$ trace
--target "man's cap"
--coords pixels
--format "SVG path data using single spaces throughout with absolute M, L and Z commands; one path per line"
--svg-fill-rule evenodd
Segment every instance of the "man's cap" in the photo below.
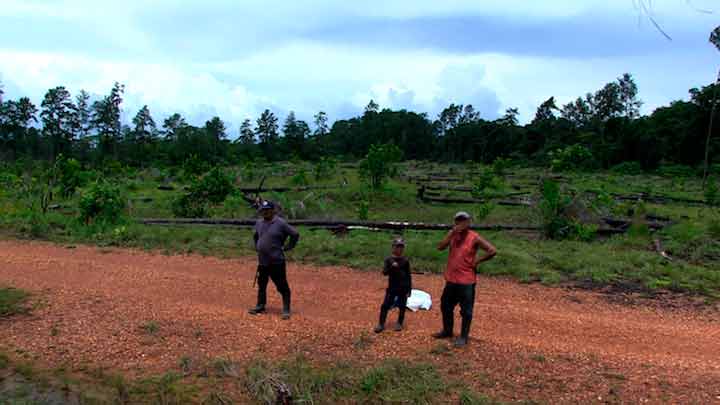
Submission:
M 274 209 L 275 207 L 274 203 L 271 201 L 265 200 L 261 202 L 259 208 L 260 210 L 269 209 Z
M 392 245 L 393 247 L 398 246 L 405 246 L 405 242 L 404 239 L 400 238 L 397 238 L 392 241 Z
M 471 219 L 471 215 L 468 213 L 464 211 L 459 211 L 461 212 L 457 212 L 454 217 L 455 220 L 460 220 L 458 219 L 464 220 Z

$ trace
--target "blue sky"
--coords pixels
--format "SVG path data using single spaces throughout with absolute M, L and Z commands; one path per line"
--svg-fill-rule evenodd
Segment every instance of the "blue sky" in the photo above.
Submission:
M 687 89 L 712 82 L 720 64 L 720 53 L 707 42 L 710 31 L 720 23 L 720 7 L 712 0 L 644 0 L 650 13 L 674 39 L 668 42 L 652 25 L 636 0 L 519 0 L 513 1 L 417 0 L 356 2 L 321 0 L 267 2 L 220 0 L 190 1 L 69 1 L 0 0 L 0 77 L 8 97 L 30 96 L 38 105 L 48 88 L 63 84 L 74 94 L 83 89 L 98 97 L 107 93 L 116 79 L 126 85 L 124 111 L 127 119 L 146 103 L 157 121 L 176 111 L 198 126 L 216 114 L 226 121 L 233 137 L 242 119 L 255 118 L 267 107 L 284 117 L 290 109 L 307 121 L 319 110 L 327 111 L 332 120 L 358 115 L 372 97 L 383 107 L 428 112 L 432 118 L 449 103 L 473 104 L 483 117 L 491 120 L 510 107 L 518 107 L 523 121 L 531 119 L 538 104 L 552 95 L 562 104 L 630 71 L 636 78 L 646 113 L 675 99 L 687 98 Z

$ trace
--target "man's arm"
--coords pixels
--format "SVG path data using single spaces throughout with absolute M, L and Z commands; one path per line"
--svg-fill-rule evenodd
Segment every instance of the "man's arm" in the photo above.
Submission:
M 289 251 L 293 249 L 296 245 L 298 243 L 299 239 L 300 236 L 298 231 L 290 225 L 286 223 L 285 224 L 286 232 L 289 236 L 289 240 L 286 245 L 283 249 L 285 251 Z
M 259 238 L 259 236 L 257 230 L 255 230 L 253 237 L 254 242 L 254 246 L 257 251 L 257 245 Z
M 475 269 L 481 263 L 489 260 L 496 256 L 497 250 L 494 245 L 493 245 L 488 241 L 481 236 L 479 234 L 476 241 L 478 248 L 484 250 L 485 254 L 476 258 L 474 264 Z
M 409 259 L 406 265 L 408 267 L 406 268 L 407 272 L 407 279 L 409 287 L 408 296 L 409 297 L 411 293 L 412 287 L 412 276 L 410 264 Z
M 455 227 L 453 227 L 453 229 L 447 233 L 447 234 L 444 238 L 438 245 L 438 250 L 442 251 L 446 249 L 450 244 L 453 236 L 454 236 L 455 232 Z
M 385 259 L 383 267 L 383 275 L 388 275 L 390 272 L 391 268 L 391 264 L 389 259 Z

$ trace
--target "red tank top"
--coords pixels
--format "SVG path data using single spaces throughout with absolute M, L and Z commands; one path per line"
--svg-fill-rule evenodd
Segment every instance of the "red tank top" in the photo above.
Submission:
M 476 283 L 476 274 L 474 264 L 478 248 L 476 242 L 479 235 L 473 231 L 467 231 L 466 235 L 458 234 L 453 237 L 450 242 L 450 248 L 445 276 L 446 281 L 457 284 L 469 285 Z

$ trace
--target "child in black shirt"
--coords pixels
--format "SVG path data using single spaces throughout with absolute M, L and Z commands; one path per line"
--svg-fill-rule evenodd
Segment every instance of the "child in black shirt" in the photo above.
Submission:
M 401 331 L 403 327 L 407 299 L 411 294 L 412 284 L 409 260 L 403 254 L 405 246 L 405 242 L 401 239 L 395 239 L 392 244 L 392 255 L 385 259 L 384 263 L 383 274 L 388 276 L 388 287 L 386 291 L 385 298 L 380 310 L 380 318 L 379 323 L 374 330 L 377 334 L 381 332 L 385 329 L 385 323 L 388 312 L 397 299 L 399 310 L 398 321 L 394 328 L 395 331 Z

